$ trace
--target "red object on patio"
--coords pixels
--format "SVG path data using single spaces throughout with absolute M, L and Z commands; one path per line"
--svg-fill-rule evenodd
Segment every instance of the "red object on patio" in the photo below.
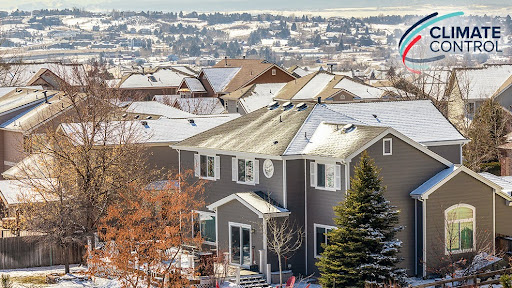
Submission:
M 286 288 L 292 288 L 294 286 L 296 278 L 295 280 L 295 276 L 291 276 L 287 281 L 286 284 Z

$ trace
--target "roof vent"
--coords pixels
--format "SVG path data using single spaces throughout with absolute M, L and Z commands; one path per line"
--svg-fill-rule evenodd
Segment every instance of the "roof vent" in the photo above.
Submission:
M 293 104 L 291 102 L 287 102 L 283 104 L 283 110 L 286 111 L 292 108 L 293 108 Z
M 296 107 L 297 107 L 297 111 L 301 111 L 306 109 L 307 108 L 307 104 L 303 102 L 299 103 Z
M 195 120 L 193 119 L 188 119 L 188 122 L 193 125 L 195 124 Z
M 343 127 L 343 132 L 346 133 L 344 134 L 349 133 L 355 130 L 356 128 L 357 127 L 353 124 L 348 124 Z
M 135 114 L 134 119 L 139 119 L 140 117 L 140 115 L 136 115 Z
M 269 110 L 273 110 L 277 108 L 278 106 L 279 108 L 279 103 L 276 101 L 274 101 L 269 104 L 267 106 Z
M 121 115 L 123 116 L 121 117 L 126 118 L 127 117 L 127 113 L 125 113 Z
M 151 118 L 152 120 L 152 116 L 147 116 L 146 119 L 150 120 Z
M 149 128 L 148 123 L 147 121 L 141 121 L 141 123 L 145 128 Z

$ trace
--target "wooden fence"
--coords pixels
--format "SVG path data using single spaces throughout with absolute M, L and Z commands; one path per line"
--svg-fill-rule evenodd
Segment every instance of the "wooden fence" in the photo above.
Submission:
M 0 238 L 0 269 L 9 269 L 33 267 L 44 266 L 61 265 L 65 264 L 63 252 L 62 248 L 56 245 L 50 245 L 41 236 L 23 236 L 19 237 L 14 237 Z M 69 250 L 69 264 L 76 264 L 81 262 L 83 247 L 74 244 Z
M 480 273 L 457 278 L 443 280 L 427 283 L 416 286 L 410 286 L 416 288 L 439 287 L 477 287 L 494 284 L 499 284 L 499 279 L 501 275 L 506 274 L 512 274 L 512 268 L 507 268 L 505 269 L 497 270 L 492 272 Z

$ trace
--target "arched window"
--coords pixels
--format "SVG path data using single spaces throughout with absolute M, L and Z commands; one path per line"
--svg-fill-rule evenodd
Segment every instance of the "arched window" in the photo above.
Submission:
M 446 253 L 459 253 L 474 251 L 475 240 L 474 242 L 476 224 L 475 219 L 475 209 L 473 206 L 465 204 L 457 204 L 445 210 L 445 248 Z

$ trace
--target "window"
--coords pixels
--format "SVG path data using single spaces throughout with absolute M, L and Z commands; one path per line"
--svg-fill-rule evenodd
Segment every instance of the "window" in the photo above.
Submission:
M 310 162 L 310 178 L 311 186 L 318 189 L 335 191 L 336 190 L 341 190 L 341 165 L 330 164 L 314 162 Z
M 259 184 L 259 161 L 252 159 L 247 159 L 233 158 L 232 163 L 232 180 L 238 183 L 247 184 Z
M 229 222 L 229 236 L 230 258 L 230 263 L 233 264 L 242 266 L 247 267 L 252 264 L 252 251 L 251 226 L 244 224 Z
M 271 71 L 273 77 L 274 76 L 278 73 L 277 72 L 276 69 L 272 69 L 272 73 Z
M 383 155 L 392 155 L 392 139 L 390 138 L 387 138 L 383 139 Z
M 194 154 L 194 160 L 195 176 L 204 179 L 213 180 L 220 179 L 220 157 L 218 156 L 206 155 Z
M 466 104 L 466 109 L 467 115 L 470 119 L 471 118 L 474 116 L 475 112 L 475 104 L 474 102 L 470 102 Z
M 314 240 L 314 254 L 315 258 L 316 258 L 320 257 L 324 250 L 324 247 L 322 247 L 322 244 L 328 245 L 328 238 L 326 234 L 332 230 L 336 228 L 332 226 L 323 225 L 319 224 L 314 224 L 315 237 Z
M 193 223 L 194 223 L 194 236 L 200 235 L 204 242 L 210 244 L 215 245 L 216 239 L 216 221 L 215 214 L 210 212 L 197 211 L 197 214 L 193 215 L 195 216 Z
M 451 253 L 456 253 L 469 252 L 474 250 L 475 216 L 475 209 L 473 206 L 465 204 L 457 204 L 445 210 L 445 234 L 446 254 Z

